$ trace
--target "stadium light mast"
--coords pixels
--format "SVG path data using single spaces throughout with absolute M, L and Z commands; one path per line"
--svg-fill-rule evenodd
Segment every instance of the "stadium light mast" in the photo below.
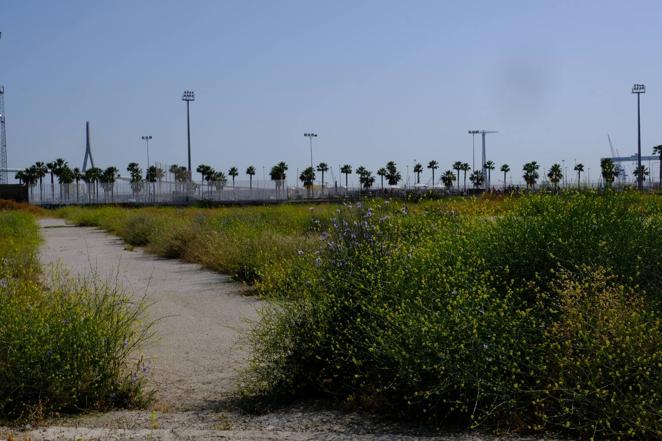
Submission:
M 149 142 L 152 138 L 151 134 L 146 136 L 142 136 L 141 139 L 145 141 L 146 141 L 147 162 L 147 168 L 148 170 L 150 166 L 149 153 Z
M 632 88 L 632 93 L 637 95 L 637 122 L 638 140 L 637 163 L 637 170 L 641 171 L 641 136 L 640 113 L 640 95 L 646 92 L 645 85 L 643 84 L 634 84 Z M 637 185 L 640 192 L 643 188 L 643 173 L 639 172 L 637 179 Z
M 192 177 L 191 152 L 190 122 L 190 111 L 189 107 L 190 103 L 195 100 L 195 95 L 194 91 L 186 90 L 182 96 L 182 100 L 186 102 L 187 114 L 187 130 L 188 152 L 188 180 L 190 184 Z
M 475 135 L 480 133 L 480 131 L 478 130 L 469 130 L 468 133 L 472 135 L 472 170 L 475 170 Z
M 317 137 L 318 135 L 315 133 L 304 133 L 304 137 L 305 137 L 309 138 L 310 144 L 310 167 L 313 168 L 313 147 L 312 149 L 313 138 Z

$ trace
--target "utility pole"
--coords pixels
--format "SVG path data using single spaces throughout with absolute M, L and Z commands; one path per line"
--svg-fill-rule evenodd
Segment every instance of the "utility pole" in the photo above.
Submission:
M 638 140 L 637 163 L 638 168 L 637 169 L 641 171 L 641 136 L 640 113 L 640 95 L 646 92 L 645 85 L 641 84 L 634 84 L 632 88 L 632 93 L 637 95 L 637 122 Z M 640 192 L 643 188 L 643 173 L 640 172 L 637 177 L 637 185 Z
M 314 169 L 313 162 L 313 155 L 312 140 L 318 136 L 316 133 L 304 133 L 304 137 L 305 137 L 309 138 L 310 144 L 310 167 Z

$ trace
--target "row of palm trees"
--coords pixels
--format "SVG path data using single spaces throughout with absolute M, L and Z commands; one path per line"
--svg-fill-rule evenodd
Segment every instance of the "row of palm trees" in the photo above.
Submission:
M 98 201 L 99 185 L 104 191 L 104 197 L 113 201 L 115 183 L 120 176 L 118 168 L 112 166 L 104 169 L 93 167 L 82 172 L 78 167 L 71 168 L 65 159 L 58 158 L 54 161 L 45 163 L 40 161 L 16 173 L 16 179 L 30 187 L 31 196 L 34 196 L 34 188 L 38 182 L 40 199 L 44 199 L 43 180 L 49 176 L 51 184 L 51 199 L 55 200 L 55 179 L 60 184 L 59 193 L 60 200 L 70 200 L 70 184 L 76 183 L 76 200 L 79 201 L 79 185 L 82 180 L 87 186 L 88 199 Z M 467 175 L 470 171 L 469 180 L 476 189 L 486 184 L 489 188 L 491 180 L 491 172 L 497 168 L 493 160 L 485 163 L 486 177 L 482 170 L 472 170 L 467 162 L 457 161 L 440 175 L 439 180 L 446 189 L 460 188 L 460 174 L 463 173 L 463 190 L 467 189 Z M 166 172 L 158 166 L 149 166 L 143 178 L 143 172 L 138 163 L 132 162 L 127 167 L 131 189 L 136 197 L 147 185 L 148 195 L 156 194 L 156 184 L 160 186 Z M 209 191 L 214 188 L 218 191 L 223 189 L 228 180 L 225 173 L 205 164 L 200 164 L 196 170 L 200 175 L 202 184 L 206 183 Z M 349 164 L 340 166 L 340 173 L 345 175 L 345 188 L 349 187 L 348 180 L 350 174 L 357 173 L 361 189 L 371 189 L 377 179 L 365 166 L 360 166 L 355 169 Z M 402 175 L 394 161 L 389 161 L 385 166 L 378 169 L 375 174 L 380 180 L 381 190 L 385 189 L 385 182 L 390 187 L 397 186 L 402 179 Z M 313 187 L 317 171 L 321 174 L 322 190 L 325 186 L 325 174 L 331 169 L 327 163 L 321 161 L 315 168 L 308 167 L 302 171 L 298 178 L 310 192 Z M 284 190 L 288 167 L 285 162 L 279 162 L 272 167 L 269 174 L 278 193 Z M 610 158 L 601 159 L 601 175 L 606 186 L 611 186 L 619 174 L 619 169 Z M 535 189 L 539 178 L 539 165 L 535 160 L 524 164 L 522 168 L 524 180 L 528 188 Z M 184 190 L 191 177 L 186 167 L 174 164 L 168 170 L 174 178 L 176 190 Z M 439 167 L 439 162 L 431 159 L 425 168 L 422 163 L 416 163 L 413 169 L 416 179 L 416 185 L 421 185 L 421 175 L 426 167 L 431 171 L 433 187 L 437 181 L 435 175 Z M 559 184 L 563 178 L 563 171 L 560 164 L 555 163 L 550 168 L 546 176 L 555 189 L 559 189 Z M 634 174 L 637 180 L 644 180 L 650 171 L 643 165 L 634 169 Z M 257 172 L 255 166 L 251 165 L 246 168 L 245 173 L 249 178 L 249 189 L 253 189 L 253 178 Z M 233 189 L 239 173 L 238 167 L 233 166 L 228 169 L 227 174 L 231 178 Z M 507 174 L 511 172 L 509 164 L 502 164 L 499 169 L 503 176 L 503 186 L 507 186 Z M 584 164 L 579 163 L 574 166 L 579 186 L 584 168 Z M 659 156 L 662 165 L 662 145 L 653 147 L 653 153 Z M 662 167 L 660 167 L 660 182 L 662 182 Z

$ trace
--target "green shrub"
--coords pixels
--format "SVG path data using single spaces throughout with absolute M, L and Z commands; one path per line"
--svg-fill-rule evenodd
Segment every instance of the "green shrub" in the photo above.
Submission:
M 105 409 L 119 406 L 130 407 L 143 405 L 151 395 L 144 391 L 144 363 L 135 354 L 141 343 L 149 337 L 151 324 L 141 322 L 145 303 L 132 301 L 117 289 L 94 280 L 76 280 L 63 276 L 61 271 L 55 270 L 42 282 L 36 253 L 39 242 L 38 230 L 34 218 L 23 212 L 0 213 L 0 340 L 0 418 L 32 419 L 58 412 L 71 412 L 83 409 Z
M 357 403 L 407 418 L 419 418 L 463 426 L 530 431 L 551 430 L 609 439 L 654 438 L 660 434 L 661 329 L 650 295 L 637 293 L 638 272 L 623 262 L 632 250 L 603 247 L 584 253 L 565 242 L 589 212 L 598 228 L 643 232 L 639 249 L 655 249 L 654 235 L 644 229 L 654 225 L 646 216 L 634 215 L 626 201 L 583 200 L 581 195 L 564 200 L 528 199 L 504 217 L 453 215 L 430 205 L 413 216 L 406 207 L 375 207 L 345 211 L 335 220 L 322 249 L 299 256 L 280 283 L 272 285 L 276 299 L 252 335 L 254 350 L 245 393 L 253 397 L 321 396 Z M 552 228 L 547 212 L 522 218 L 520 213 L 546 203 L 553 209 L 563 208 L 565 215 L 554 218 L 559 225 L 558 237 L 567 248 L 567 259 L 549 252 L 543 239 Z M 504 236 L 515 232 L 515 224 L 521 237 L 507 238 L 517 246 L 500 248 Z M 607 264 L 617 265 L 616 270 L 605 270 Z M 629 288 L 623 283 L 635 280 Z

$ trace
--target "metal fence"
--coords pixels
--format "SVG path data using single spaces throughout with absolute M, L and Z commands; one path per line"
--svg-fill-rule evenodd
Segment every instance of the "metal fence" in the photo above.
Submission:
M 204 201 L 216 203 L 244 203 L 344 199 L 356 199 L 367 196 L 413 197 L 426 193 L 439 197 L 455 195 L 466 195 L 477 194 L 487 191 L 482 188 L 475 189 L 469 185 L 456 185 L 450 188 L 439 186 L 432 187 L 425 185 L 382 188 L 378 185 L 368 189 L 354 187 L 346 188 L 335 185 L 322 187 L 318 184 L 309 189 L 298 186 L 288 186 L 286 182 L 261 180 L 239 180 L 221 185 L 217 183 L 198 182 L 186 183 L 164 180 L 151 183 L 145 181 L 135 184 L 124 178 L 120 178 L 112 184 L 82 182 L 69 184 L 52 183 L 47 179 L 28 188 L 30 202 L 39 205 L 141 204 L 183 205 L 198 201 Z M 527 191 L 526 185 L 510 185 L 505 188 L 501 186 L 492 186 L 490 191 L 494 193 L 515 193 Z M 599 189 L 604 187 L 602 182 L 582 183 L 580 189 L 593 188 Z M 548 182 L 541 182 L 533 191 L 549 190 L 553 187 Z M 613 188 L 618 190 L 635 186 L 631 183 L 627 184 L 614 183 Z M 658 184 L 648 181 L 644 187 L 647 191 L 658 187 Z M 559 189 L 576 189 L 578 184 L 569 184 Z

